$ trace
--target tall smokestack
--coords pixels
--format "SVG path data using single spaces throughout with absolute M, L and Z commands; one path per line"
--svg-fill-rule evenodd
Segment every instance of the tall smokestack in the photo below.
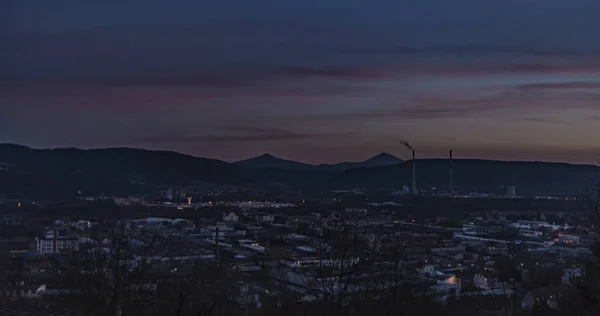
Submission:
M 412 184 L 412 188 L 413 194 L 415 194 L 417 193 L 416 186 L 416 164 L 415 155 L 415 151 L 413 148 L 412 153 L 413 167 Z
M 408 149 L 412 151 L 413 169 L 413 177 L 412 190 L 413 194 L 416 194 L 416 186 L 415 167 L 415 151 L 414 149 L 407 141 L 401 140 L 399 143 Z
M 220 256 L 219 233 L 219 227 L 216 227 L 216 231 L 215 232 L 216 236 L 215 237 L 216 247 L 216 251 L 215 255 L 216 259 L 217 267 L 220 267 Z
M 452 150 L 449 150 L 449 193 L 452 194 L 453 194 L 454 190 L 453 189 L 453 168 L 452 164 L 453 156 Z

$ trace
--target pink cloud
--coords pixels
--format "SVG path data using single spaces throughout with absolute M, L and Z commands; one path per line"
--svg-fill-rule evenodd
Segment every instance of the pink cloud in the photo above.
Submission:
M 302 78 L 319 77 L 328 77 L 338 79 L 357 79 L 364 80 L 387 79 L 393 78 L 397 76 L 395 73 L 376 68 L 345 67 L 325 67 L 321 68 L 315 67 L 300 67 L 294 66 L 292 67 L 283 67 L 276 69 L 275 73 L 283 75 Z
M 583 89 L 600 89 L 600 82 L 556 82 L 551 83 L 540 83 L 524 84 L 514 87 L 518 90 L 524 91 L 547 90 L 560 90 Z
M 358 95 L 374 90 L 368 87 L 350 87 L 342 85 L 317 87 L 307 86 L 301 86 L 279 87 L 266 85 L 251 87 L 225 88 L 221 87 L 133 86 L 119 86 L 91 85 L 87 84 L 79 85 L 51 84 L 53 85 L 43 85 L 23 86 L 3 92 L 0 96 L 0 100 L 15 101 L 42 102 L 52 104 L 51 107 L 57 109 L 65 109 L 93 107 L 101 108 L 110 107 L 121 107 L 125 106 L 140 107 L 152 105 L 167 105 L 185 101 L 196 101 L 200 102 L 209 100 L 237 98 L 242 99 L 299 99 L 310 100 L 314 102 L 323 101 L 342 96 Z
M 531 106 L 541 107 L 552 106 L 565 101 L 557 97 L 549 98 L 542 95 L 527 95 L 522 92 L 553 90 L 600 89 L 600 83 L 583 81 L 551 83 L 533 83 L 502 87 L 490 88 L 485 91 L 474 89 L 457 92 L 453 95 L 430 96 L 437 91 L 435 86 L 428 87 L 427 95 L 407 96 L 378 84 L 387 82 L 397 84 L 396 79 L 410 79 L 415 76 L 475 78 L 496 74 L 537 74 L 541 75 L 600 74 L 600 62 L 596 60 L 568 61 L 561 63 L 554 59 L 543 59 L 538 62 L 504 62 L 487 59 L 468 64 L 451 60 L 444 62 L 415 62 L 404 65 L 363 67 L 304 67 L 294 66 L 247 70 L 224 70 L 220 72 L 197 74 L 160 69 L 116 78 L 101 76 L 97 78 L 63 78 L 47 82 L 43 80 L 17 81 L 4 86 L 0 91 L 0 99 L 4 102 L 17 101 L 38 102 L 57 109 L 120 107 L 126 106 L 141 107 L 150 105 L 169 106 L 176 102 L 191 101 L 203 102 L 209 100 L 235 98 L 253 100 L 272 99 L 309 101 L 315 103 L 332 101 L 337 98 L 362 97 L 379 99 L 397 94 L 398 101 L 384 102 L 384 110 L 368 109 L 348 116 L 363 115 L 374 117 L 389 115 L 419 118 L 456 116 L 508 107 Z M 587 107 L 594 97 L 586 99 L 568 95 L 568 99 L 575 98 L 575 106 Z
M 528 118 L 523 118 L 519 120 L 533 122 L 537 123 L 541 123 L 560 124 L 568 124 L 568 122 L 564 120 L 562 120 L 552 117 L 526 117 Z
M 239 127 L 235 128 L 230 128 L 218 129 L 217 135 L 208 135 L 204 134 L 199 136 L 175 135 L 164 135 L 144 136 L 133 140 L 137 143 L 147 143 L 154 144 L 169 143 L 184 144 L 203 143 L 216 142 L 220 143 L 225 142 L 244 142 L 267 141 L 288 141 L 306 139 L 326 136 L 322 134 L 315 134 L 303 133 L 285 129 L 250 127 Z
M 442 62 L 420 62 L 408 64 L 400 67 L 396 70 L 399 76 L 407 77 L 418 74 L 423 75 L 450 77 L 477 77 L 491 75 L 514 74 L 547 75 L 576 74 L 600 74 L 600 60 L 587 60 L 574 62 L 571 60 L 563 60 L 559 61 L 549 60 L 546 62 L 537 63 L 523 62 L 518 63 L 488 60 L 482 61 L 458 62 L 454 61 Z

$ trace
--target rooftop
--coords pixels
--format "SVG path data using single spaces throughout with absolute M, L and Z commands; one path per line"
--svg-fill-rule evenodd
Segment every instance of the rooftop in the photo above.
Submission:
M 14 309 L 0 308 L 0 315 L 7 316 L 83 316 L 83 314 L 76 313 L 65 311 L 58 311 L 38 309 Z

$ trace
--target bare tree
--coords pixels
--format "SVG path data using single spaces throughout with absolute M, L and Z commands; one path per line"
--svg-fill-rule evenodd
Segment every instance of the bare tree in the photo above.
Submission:
M 232 303 L 235 292 L 235 277 L 226 267 L 218 266 L 213 262 L 198 260 L 195 263 L 181 267 L 182 271 L 166 279 L 159 285 L 157 299 L 159 303 L 155 311 L 155 315 L 175 316 L 200 315 L 205 316 L 220 315 L 224 315 L 230 312 L 235 307 Z
M 157 256 L 162 248 L 159 246 L 160 238 L 149 238 L 143 239 L 144 234 L 140 232 L 139 236 L 142 240 L 137 239 L 130 235 L 125 233 L 123 224 L 104 233 L 91 238 L 89 243 L 71 256 L 68 268 L 69 280 L 68 284 L 75 293 L 86 312 L 90 315 L 113 316 L 122 315 L 123 311 L 131 306 L 139 303 L 146 305 L 152 301 L 155 290 L 154 278 L 150 274 Z
M 588 217 L 591 224 L 589 228 L 594 228 L 594 232 L 600 232 L 600 176 L 590 178 L 589 185 L 584 192 L 579 198 L 578 202 L 580 210 Z M 597 233 L 595 242 L 600 242 L 599 238 Z
M 358 279 L 360 268 L 364 260 L 368 258 L 368 248 L 365 243 L 359 239 L 361 231 L 358 221 L 346 218 L 341 220 L 340 225 L 336 226 L 336 233 L 332 234 L 333 237 L 329 244 L 325 244 L 317 245 L 317 258 L 318 262 L 313 271 L 315 278 L 312 286 L 324 306 L 321 312 L 330 315 L 348 315 L 348 304 L 352 299 L 353 294 L 361 290 L 361 285 Z
M 383 260 L 378 261 L 374 266 L 375 272 L 375 277 L 370 282 L 369 296 L 364 305 L 368 308 L 364 312 L 376 310 L 380 315 L 419 315 L 423 314 L 423 303 L 429 299 L 425 293 L 418 293 L 415 287 L 411 286 L 408 280 L 409 275 L 404 263 L 404 242 L 395 233 L 394 241 L 391 246 L 385 249 Z
M 595 315 L 594 312 L 600 312 L 600 256 L 600 175 L 591 179 L 589 186 L 580 198 L 583 211 L 589 219 L 591 224 L 589 228 L 592 232 L 594 237 L 591 244 L 592 257 L 586 265 L 585 276 L 582 280 L 575 285 L 582 299 L 582 305 L 579 315 Z

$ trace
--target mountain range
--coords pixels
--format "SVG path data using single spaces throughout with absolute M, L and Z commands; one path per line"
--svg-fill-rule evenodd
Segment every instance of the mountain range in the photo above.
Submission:
M 114 148 L 85 150 L 74 148 L 46 149 L 34 149 L 14 144 L 0 144 L 0 197 L 25 197 L 50 198 L 69 197 L 80 191 L 86 194 L 130 194 L 152 192 L 167 186 L 191 186 L 195 187 L 212 186 L 314 188 L 330 189 L 361 188 L 397 190 L 403 186 L 409 186 L 412 181 L 412 161 L 403 161 L 391 155 L 383 153 L 362 162 L 347 162 L 325 165 L 311 165 L 266 155 L 232 163 L 213 159 L 201 158 L 168 151 L 156 151 L 128 148 Z M 506 185 L 515 185 L 518 195 L 569 195 L 582 193 L 588 185 L 590 178 L 600 176 L 600 167 L 591 165 L 577 165 L 562 163 L 502 161 L 467 159 L 453 159 L 453 186 L 456 191 L 469 192 L 503 193 Z M 415 162 L 417 187 L 421 189 L 435 188 L 439 191 L 446 191 L 449 186 L 449 163 L 447 159 L 419 159 Z
M 234 164 L 247 168 L 257 169 L 260 168 L 272 168 L 292 170 L 336 170 L 340 171 L 354 168 L 371 167 L 392 165 L 402 163 L 402 160 L 388 153 L 380 153 L 364 161 L 358 162 L 343 162 L 332 164 L 324 164 L 314 165 L 302 163 L 290 160 L 281 159 L 270 154 L 264 154 L 260 156 L 235 162 Z

